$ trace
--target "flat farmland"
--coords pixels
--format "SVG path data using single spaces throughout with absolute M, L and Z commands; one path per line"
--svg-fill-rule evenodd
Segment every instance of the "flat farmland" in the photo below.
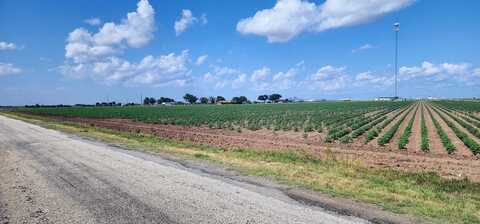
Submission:
M 480 128 L 479 103 L 474 101 L 412 101 L 390 102 L 354 101 L 352 102 L 334 102 L 279 104 L 213 105 L 143 106 L 119 107 L 76 107 L 54 108 L 19 108 L 15 112 L 44 116 L 52 119 L 123 131 L 150 134 L 163 138 L 179 140 L 231 150 L 242 148 L 290 150 L 307 149 L 312 150 L 322 156 L 333 153 L 337 159 L 359 161 L 368 166 L 416 171 L 432 171 L 449 178 L 467 178 L 480 182 L 480 164 L 478 155 L 480 151 Z

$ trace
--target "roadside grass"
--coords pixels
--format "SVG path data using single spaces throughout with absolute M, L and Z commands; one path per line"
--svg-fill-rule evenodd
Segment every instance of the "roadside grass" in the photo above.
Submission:
M 278 181 L 292 186 L 301 187 L 328 194 L 337 197 L 351 198 L 358 201 L 375 204 L 396 213 L 413 215 L 434 223 L 480 223 L 480 184 L 472 182 L 466 179 L 452 180 L 442 178 L 434 173 L 426 172 L 413 173 L 389 169 L 375 169 L 362 166 L 360 162 L 352 161 L 338 161 L 333 153 L 327 153 L 326 158 L 322 158 L 310 151 L 304 150 L 281 150 L 243 149 L 227 150 L 208 146 L 198 145 L 184 141 L 164 139 L 142 133 L 130 132 L 121 132 L 112 130 L 81 125 L 76 123 L 52 121 L 42 117 L 20 114 L 7 113 L 6 116 L 41 125 L 45 127 L 59 130 L 124 146 L 130 149 L 169 153 L 189 158 L 204 160 L 223 164 L 236 169 L 246 175 L 272 177 Z

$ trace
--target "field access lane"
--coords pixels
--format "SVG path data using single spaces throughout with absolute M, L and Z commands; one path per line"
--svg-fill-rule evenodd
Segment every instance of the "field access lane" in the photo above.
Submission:
M 287 197 L 277 190 L 236 181 L 184 167 L 178 163 L 152 155 L 141 153 L 134 153 L 100 143 L 82 139 L 20 121 L 0 116 L 0 193 L 0 223 L 192 223 L 367 223 L 361 219 L 333 214 L 316 207 L 305 206 Z

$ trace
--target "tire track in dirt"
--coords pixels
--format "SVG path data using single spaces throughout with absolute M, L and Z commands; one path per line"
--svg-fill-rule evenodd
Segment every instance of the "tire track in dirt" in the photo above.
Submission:
M 415 103 L 413 106 L 413 108 L 408 114 L 399 127 L 390 141 L 387 146 L 391 150 L 399 150 L 406 151 L 406 149 L 399 149 L 398 146 L 399 141 L 401 136 L 402 136 L 404 131 L 412 117 L 415 116 L 415 113 L 418 108 L 419 103 Z
M 440 125 L 451 141 L 455 146 L 456 149 L 454 153 L 455 154 L 467 157 L 473 155 L 471 152 L 464 144 L 456 135 L 453 131 L 438 114 L 437 111 L 433 110 L 433 106 L 432 105 L 428 105 L 429 110 L 431 111 L 434 117 L 439 123 Z
M 412 132 L 409 138 L 409 141 L 406 146 L 406 150 L 410 152 L 416 152 L 414 153 L 422 152 L 420 145 L 421 143 L 421 117 L 423 105 L 423 103 L 418 103 L 416 110 L 414 121 L 412 128 Z
M 428 112 L 428 107 L 424 104 L 423 104 L 425 120 L 426 125 L 428 134 L 429 144 L 429 150 L 431 153 L 440 154 L 444 155 L 448 153 L 443 144 L 441 141 L 440 137 L 437 133 L 435 125 L 433 123 L 432 118 Z

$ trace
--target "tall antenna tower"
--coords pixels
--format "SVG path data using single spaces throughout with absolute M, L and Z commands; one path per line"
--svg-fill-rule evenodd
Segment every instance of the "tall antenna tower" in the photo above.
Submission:
M 395 36 L 395 90 L 394 97 L 397 98 L 398 98 L 398 86 L 397 82 L 398 70 L 398 34 L 400 30 L 400 23 L 398 21 L 393 24 L 394 28 Z

